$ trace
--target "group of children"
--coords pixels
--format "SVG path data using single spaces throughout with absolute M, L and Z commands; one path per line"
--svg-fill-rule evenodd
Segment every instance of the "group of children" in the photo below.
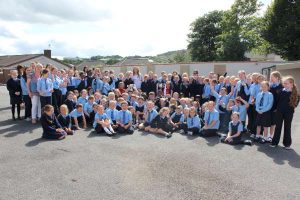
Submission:
M 126 78 L 121 72 L 117 78 L 111 70 L 102 72 L 98 69 L 85 69 L 82 73 L 72 69 L 67 71 L 58 69 L 51 65 L 45 67 L 38 63 L 33 63 L 28 67 L 18 66 L 18 70 L 11 70 L 11 78 L 7 82 L 7 88 L 11 97 L 12 115 L 15 121 L 15 105 L 17 105 L 18 119 L 21 119 L 20 114 L 21 103 L 25 103 L 25 119 L 31 119 L 34 125 L 40 119 L 43 129 L 43 137 L 51 139 L 62 139 L 67 135 L 73 135 L 74 131 L 88 126 L 93 127 L 98 134 L 106 133 L 109 137 L 119 133 L 133 134 L 135 129 L 162 135 L 169 138 L 177 131 L 183 134 L 198 135 L 205 137 L 221 136 L 220 141 L 229 144 L 243 144 L 252 145 L 253 141 L 264 143 L 269 142 L 273 148 L 279 144 L 282 126 L 284 122 L 284 138 L 283 143 L 286 149 L 290 149 L 291 143 L 291 125 L 294 111 L 298 104 L 299 96 L 295 80 L 290 76 L 282 79 L 281 74 L 276 71 L 271 73 L 269 82 L 263 75 L 258 73 L 246 74 L 244 70 L 239 71 L 238 76 L 219 76 L 212 72 L 206 77 L 200 76 L 196 70 L 190 78 L 186 72 L 181 75 L 176 72 L 169 74 L 162 72 L 161 77 L 151 72 L 142 77 L 137 67 L 126 73 Z M 241 135 L 249 133 L 251 140 L 243 140 Z

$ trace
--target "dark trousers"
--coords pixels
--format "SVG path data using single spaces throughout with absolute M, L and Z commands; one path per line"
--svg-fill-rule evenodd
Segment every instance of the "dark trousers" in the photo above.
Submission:
M 229 142 L 225 141 L 225 140 L 227 136 L 221 136 L 223 137 L 219 140 L 223 143 L 224 143 L 232 145 L 236 145 L 243 144 L 250 145 L 252 144 L 250 140 L 242 140 L 241 137 L 239 137 L 233 138 L 233 140 Z
M 118 133 L 122 133 L 133 134 L 134 131 L 132 127 L 130 126 L 126 129 L 123 127 L 119 126 L 118 129 Z M 125 125 L 127 125 L 126 123 Z
M 17 114 L 19 119 L 20 117 L 20 112 L 21 108 L 20 103 L 18 104 L 12 104 L 11 110 L 12 114 L 12 116 L 15 120 L 15 105 L 17 105 Z
M 31 117 L 31 110 L 32 106 L 31 99 L 29 96 L 30 95 L 23 95 L 23 99 L 25 106 L 25 118 L 27 118 Z
M 219 117 L 220 121 L 220 124 L 219 131 L 223 133 L 228 133 L 228 125 L 230 121 L 230 112 L 229 112 L 225 111 L 227 112 L 221 113 L 219 114 L 220 118 Z
M 56 132 L 55 134 L 51 133 L 43 133 L 43 136 L 42 137 L 46 139 L 51 139 L 55 140 L 67 135 L 66 132 L 61 132 L 63 133 Z
M 217 129 L 203 129 L 200 134 L 201 134 L 202 137 L 210 137 L 217 136 Z
M 52 97 L 50 96 L 40 96 L 41 107 L 42 109 L 45 105 L 49 104 L 52 105 Z
M 291 146 L 292 142 L 291 133 L 291 125 L 293 118 L 293 113 L 289 113 L 283 112 L 285 113 L 277 112 L 276 115 L 276 126 L 274 136 L 272 142 L 273 145 L 278 145 L 280 140 L 282 127 L 283 123 L 284 123 L 284 129 L 283 144 L 286 148 L 287 147 Z
M 184 127 L 184 131 L 186 134 L 189 130 L 190 131 L 194 134 L 192 135 L 195 135 L 199 133 L 199 128 L 196 127 L 188 128 L 186 124 Z
M 96 133 L 99 134 L 104 133 L 105 132 L 102 126 L 103 125 L 97 124 L 95 128 Z
M 252 133 L 250 134 L 255 134 L 256 132 L 256 123 L 257 113 L 255 109 L 255 106 L 250 104 L 247 112 L 248 116 L 248 127 L 247 125 L 248 130 Z
M 52 104 L 54 108 L 55 114 L 58 115 L 59 113 L 59 108 L 62 103 L 62 98 L 61 91 L 58 89 L 54 89 L 54 92 L 52 94 Z

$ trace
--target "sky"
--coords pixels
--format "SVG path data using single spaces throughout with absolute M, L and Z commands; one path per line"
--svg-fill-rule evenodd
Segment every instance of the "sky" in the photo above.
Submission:
M 54 57 L 88 57 L 96 55 L 118 55 L 125 56 L 142 55 L 140 56 L 153 55 L 152 56 L 169 51 L 183 49 L 187 48 L 187 35 L 190 31 L 190 24 L 198 17 L 208 12 L 215 10 L 225 10 L 230 8 L 234 0 L 137 0 L 54 0 L 0 0 L 0 55 L 12 55 L 21 54 L 42 53 L 44 49 L 50 48 Z M 271 0 L 261 0 L 264 5 L 263 9 L 264 11 Z

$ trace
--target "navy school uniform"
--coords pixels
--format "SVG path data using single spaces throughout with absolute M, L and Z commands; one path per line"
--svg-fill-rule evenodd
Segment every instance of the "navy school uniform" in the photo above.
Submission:
M 88 87 L 87 78 L 83 78 L 85 79 L 78 79 L 77 82 L 77 89 L 79 93 L 84 89 L 87 89 Z
M 244 129 L 244 127 L 241 121 L 239 121 L 236 123 L 232 121 L 230 121 L 228 127 L 229 127 L 229 131 L 231 134 L 231 136 L 233 136 L 237 134 L 239 131 L 240 135 L 236 137 L 233 137 L 231 141 L 229 142 L 228 142 L 224 140 L 228 137 L 226 135 L 222 136 L 220 140 L 221 142 L 230 144 L 231 145 L 245 144 L 250 145 L 253 143 L 249 140 L 242 140 L 242 132 Z
M 118 121 L 124 125 L 126 125 L 133 121 L 132 114 L 130 111 L 126 110 L 122 110 L 118 112 L 117 121 Z M 123 127 L 119 126 L 118 128 L 118 132 L 120 133 L 124 133 L 133 134 L 134 131 L 132 127 L 130 126 L 126 129 Z
M 173 123 L 177 123 L 181 121 L 180 120 L 183 114 L 181 113 L 177 114 L 179 113 L 174 112 L 171 116 L 171 119 Z
M 141 105 L 140 105 L 137 103 L 135 104 L 134 105 L 136 112 L 138 111 L 142 114 L 139 115 L 139 119 L 143 119 L 144 112 L 146 108 L 145 104 Z
M 9 92 L 10 99 L 10 103 L 12 106 L 11 108 L 13 119 L 15 119 L 15 104 L 17 104 L 17 110 L 18 118 L 20 118 L 20 112 L 21 108 L 20 105 L 22 102 L 22 91 L 20 79 L 16 78 L 17 79 L 10 78 L 7 82 L 7 89 Z M 15 92 L 19 92 L 21 94 L 17 95 L 15 94 Z
M 159 115 L 157 115 L 151 122 L 150 126 L 152 127 L 150 128 L 155 128 L 165 130 L 163 131 L 169 132 L 171 130 L 169 125 L 168 124 L 168 119 L 167 117 L 163 117 Z
M 98 134 L 104 133 L 105 132 L 102 126 L 100 126 L 102 125 L 96 122 L 99 120 L 109 120 L 108 115 L 107 117 L 106 113 L 101 114 L 97 113 L 96 112 L 93 124 L 93 126 L 95 130 Z
M 261 92 L 257 94 L 256 99 L 255 105 L 256 107 L 256 111 L 258 112 L 256 122 L 257 126 L 270 127 L 271 125 L 271 113 L 270 111 L 273 105 L 273 97 L 272 93 L 268 92 Z M 261 113 L 263 114 L 260 114 Z
M 60 113 L 57 117 L 58 122 L 59 122 L 63 129 L 70 128 L 72 127 L 71 118 L 69 115 L 65 115 L 65 116 L 61 114 Z
M 291 132 L 291 125 L 293 118 L 295 108 L 290 105 L 290 101 L 291 91 L 289 91 L 284 88 L 283 88 L 278 95 L 277 103 L 276 122 L 276 126 L 274 135 L 272 141 L 272 145 L 278 145 L 280 140 L 282 127 L 282 126 L 284 122 L 284 128 L 283 145 L 286 147 L 290 147 L 292 143 Z M 299 101 L 299 96 L 298 98 L 298 103 Z
M 48 114 L 43 113 L 40 120 L 42 125 L 43 130 L 43 134 L 42 137 L 48 139 L 57 139 L 61 138 L 61 137 L 66 135 L 66 132 L 64 132 L 60 133 L 56 131 L 56 129 L 61 128 L 63 128 L 62 127 L 58 121 L 54 114 L 51 116 L 46 115 Z
M 53 84 L 52 80 L 48 78 L 43 78 L 38 79 L 37 86 L 37 91 L 39 92 L 40 96 L 41 107 L 43 108 L 44 106 L 48 104 L 52 105 L 52 96 Z
M 276 125 L 276 114 L 275 110 L 277 109 L 277 105 L 278 97 L 279 94 L 283 88 L 283 85 L 280 83 L 272 83 L 270 87 L 270 91 L 273 95 L 273 99 L 274 99 L 272 108 L 271 109 L 271 125 Z
M 67 105 L 69 113 L 70 112 L 74 110 L 76 106 L 76 102 L 72 100 L 66 99 L 64 102 L 65 105 Z

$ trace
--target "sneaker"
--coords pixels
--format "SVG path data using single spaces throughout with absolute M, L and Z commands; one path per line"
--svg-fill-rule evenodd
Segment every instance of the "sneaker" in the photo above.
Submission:
M 292 150 L 292 148 L 288 146 L 289 147 L 284 147 L 285 150 Z
M 255 135 L 253 133 L 252 135 L 251 133 L 250 138 L 255 139 Z
M 172 134 L 171 133 L 167 133 L 166 136 L 168 138 L 172 137 Z
M 252 146 L 253 144 L 254 143 L 250 140 L 245 140 L 244 143 L 246 145 Z
M 271 143 L 272 141 L 272 137 L 268 137 L 266 140 L 266 142 Z
M 274 144 L 270 144 L 269 146 L 273 148 L 276 148 L 278 146 Z
M 266 143 L 266 139 L 265 138 L 261 138 L 259 141 L 259 143 L 263 144 Z
M 32 120 L 28 117 L 29 118 L 25 118 L 25 121 L 30 121 Z
M 192 131 L 188 131 L 187 134 L 192 136 L 193 134 L 193 132 Z
M 253 139 L 255 140 L 253 141 L 259 142 L 260 140 L 260 136 L 256 135 L 255 135 Z

